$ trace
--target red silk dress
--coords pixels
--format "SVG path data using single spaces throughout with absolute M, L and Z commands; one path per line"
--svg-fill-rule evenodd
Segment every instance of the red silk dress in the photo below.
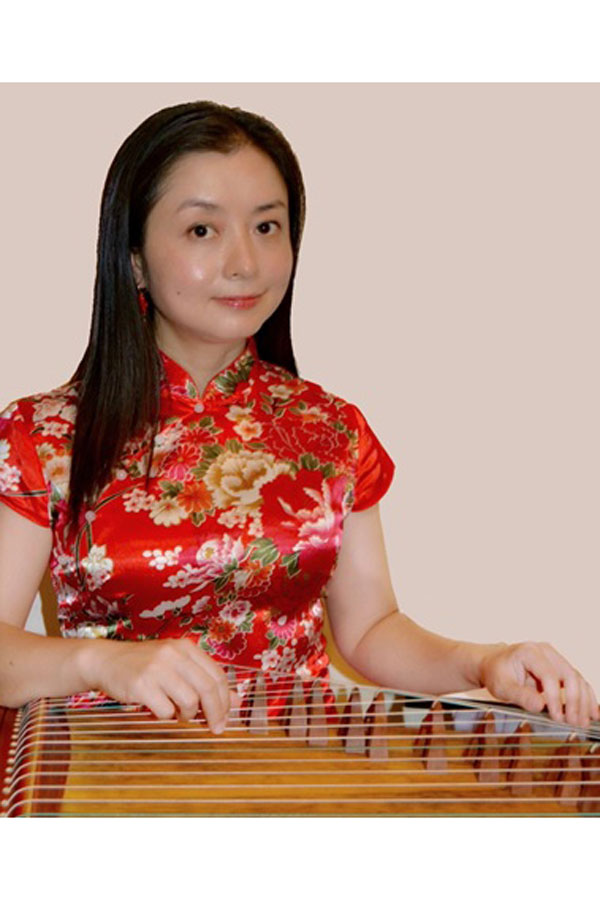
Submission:
M 241 354 L 211 380 L 201 398 L 186 370 L 162 352 L 161 412 L 148 492 L 144 483 L 149 451 L 148 434 L 129 441 L 120 461 L 96 502 L 84 511 L 82 528 L 66 532 L 70 447 L 77 406 L 77 385 L 69 385 L 16 401 L 0 414 L 0 500 L 41 526 L 52 527 L 51 578 L 58 602 L 58 617 L 63 637 L 139 640 L 188 636 L 220 663 L 261 669 L 276 708 L 295 673 L 306 683 L 326 675 L 328 664 L 322 625 L 327 583 L 336 565 L 346 514 L 374 505 L 389 488 L 395 466 L 357 407 L 259 357 L 252 337 Z

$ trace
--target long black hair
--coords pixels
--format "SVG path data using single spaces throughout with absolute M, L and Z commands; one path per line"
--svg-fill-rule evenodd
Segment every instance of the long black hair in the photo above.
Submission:
M 266 118 L 239 108 L 199 100 L 162 109 L 143 121 L 122 144 L 109 169 L 102 195 L 91 330 L 87 348 L 69 383 L 78 385 L 78 408 L 73 441 L 69 493 L 69 518 L 76 524 L 83 506 L 93 501 L 110 478 L 128 440 L 143 432 L 149 436 L 149 459 L 146 475 L 148 480 L 151 465 L 153 440 L 159 424 L 161 362 L 154 336 L 154 316 L 151 302 L 145 317 L 140 314 L 138 292 L 131 263 L 131 252 L 143 249 L 146 220 L 157 200 L 165 178 L 182 155 L 196 151 L 232 152 L 247 143 L 267 153 L 278 169 L 288 190 L 289 221 L 293 260 L 291 278 L 281 303 L 254 336 L 259 356 L 297 375 L 290 328 L 292 294 L 305 215 L 305 193 L 301 171 L 293 150 L 280 130 Z

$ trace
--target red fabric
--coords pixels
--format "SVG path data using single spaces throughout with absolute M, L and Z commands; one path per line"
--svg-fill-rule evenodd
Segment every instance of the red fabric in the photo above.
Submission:
M 0 499 L 19 513 L 41 526 L 49 527 L 50 523 L 48 484 L 45 480 L 33 437 L 36 425 L 35 420 L 26 423 L 17 403 L 13 403 L 0 414 Z
M 386 492 L 393 478 L 395 466 L 358 408 L 352 407 L 357 417 L 358 441 L 358 455 L 359 463 L 357 467 L 354 490 L 355 501 L 352 507 L 353 511 L 361 511 L 377 503 Z
M 212 379 L 201 398 L 187 372 L 163 353 L 161 424 L 156 440 L 149 490 L 143 490 L 149 447 L 142 434 L 128 443 L 113 477 L 92 508 L 85 509 L 79 533 L 66 532 L 70 445 L 77 404 L 77 386 L 62 387 L 12 403 L 0 416 L 0 500 L 54 532 L 50 566 L 63 636 L 144 639 L 189 636 L 219 662 L 263 669 L 273 684 L 295 672 L 307 680 L 326 673 L 328 662 L 322 632 L 322 600 L 340 548 L 344 517 L 377 502 L 391 483 L 395 467 L 357 407 L 259 358 L 252 338 L 241 355 Z

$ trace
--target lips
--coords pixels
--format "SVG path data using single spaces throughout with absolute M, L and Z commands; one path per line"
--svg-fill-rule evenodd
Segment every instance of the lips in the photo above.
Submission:
M 220 297 L 215 298 L 219 301 L 233 307 L 246 308 L 253 306 L 258 302 L 260 295 L 246 295 L 244 296 Z

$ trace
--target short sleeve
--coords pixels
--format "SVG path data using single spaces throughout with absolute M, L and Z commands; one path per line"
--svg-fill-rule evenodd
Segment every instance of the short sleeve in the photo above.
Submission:
M 32 436 L 17 401 L 0 413 L 0 500 L 38 525 L 50 527 L 48 496 L 48 490 Z
M 352 407 L 357 419 L 358 447 L 358 459 L 356 469 L 354 491 L 355 501 L 352 507 L 353 511 L 360 511 L 376 504 L 387 491 L 393 479 L 395 468 L 395 464 L 378 439 L 358 408 Z

